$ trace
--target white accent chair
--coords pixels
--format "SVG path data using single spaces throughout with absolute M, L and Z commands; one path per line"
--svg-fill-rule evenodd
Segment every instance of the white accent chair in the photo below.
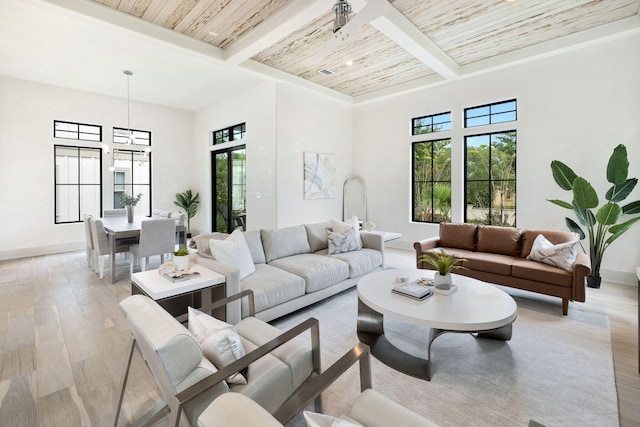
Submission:
M 150 255 L 151 256 L 159 255 L 161 265 L 164 261 L 164 255 L 171 253 L 175 250 L 175 240 L 176 224 L 173 219 L 168 218 L 166 219 L 154 219 L 146 220 L 141 222 L 140 236 L 139 243 L 129 245 L 129 252 L 134 256 L 130 258 L 130 274 L 133 274 L 134 260 L 141 258 L 140 266 L 142 271 L 146 271 Z
M 243 357 L 228 365 L 217 369 L 204 356 L 199 343 L 187 328 L 180 323 L 154 301 L 144 295 L 131 295 L 119 303 L 132 332 L 125 368 L 120 386 L 114 426 L 118 424 L 132 358 L 136 347 L 144 359 L 161 392 L 163 401 L 133 423 L 136 425 L 147 425 L 158 419 L 165 408 L 169 408 L 169 426 L 195 426 L 200 415 L 214 399 L 230 391 L 240 392 L 257 402 L 269 412 L 274 412 L 286 402 L 296 389 L 301 388 L 320 372 L 319 328 L 317 319 L 310 319 L 284 333 L 276 328 L 253 317 L 248 317 L 235 324 L 246 353 Z M 212 310 L 244 297 L 249 299 L 249 306 L 253 314 L 253 292 L 248 290 L 215 303 Z M 224 379 L 248 366 L 248 383 L 244 385 L 227 384 Z M 293 338 L 310 330 L 311 346 L 298 342 Z M 316 401 L 316 409 L 321 405 L 319 397 Z
M 127 213 L 125 208 L 121 208 L 123 209 L 105 209 L 103 213 L 104 218 L 105 217 L 112 217 L 127 216 Z
M 95 270 L 99 275 L 100 279 L 102 279 L 104 275 L 104 258 L 110 255 L 110 247 L 108 235 L 106 234 L 102 220 L 92 217 L 90 219 L 92 239 L 93 241 L 93 248 L 95 255 Z M 129 244 L 120 241 L 116 241 L 115 253 L 125 253 L 129 251 Z M 110 273 L 114 278 L 115 272 L 111 271 Z

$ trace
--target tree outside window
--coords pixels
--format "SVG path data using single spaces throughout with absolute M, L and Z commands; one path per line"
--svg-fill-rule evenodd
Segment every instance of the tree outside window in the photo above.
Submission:
M 516 132 L 512 131 L 469 136 L 465 137 L 465 152 L 466 156 L 465 171 L 465 222 L 490 225 L 511 226 L 516 226 Z
M 413 204 L 412 221 L 419 222 L 431 222 L 435 223 L 451 221 L 451 139 L 446 139 L 413 143 L 412 148 L 413 173 L 412 198 Z

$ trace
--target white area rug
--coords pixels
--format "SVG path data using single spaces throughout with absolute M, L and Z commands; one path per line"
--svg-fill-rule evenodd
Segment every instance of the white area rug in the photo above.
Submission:
M 432 378 L 430 382 L 413 378 L 398 372 L 372 358 L 373 388 L 443 426 L 527 426 L 532 419 L 546 426 L 618 426 L 619 422 L 608 318 L 604 314 L 582 311 L 573 304 L 567 316 L 562 316 L 558 304 L 549 304 L 520 296 L 515 298 L 518 305 L 518 317 L 513 326 L 513 338 L 507 342 L 475 338 L 468 334 L 446 334 L 436 339 L 432 347 Z M 356 343 L 357 294 L 354 288 L 311 307 L 272 322 L 279 328 L 286 329 L 309 317 L 320 320 L 322 365 L 325 369 Z M 360 391 L 357 367 L 344 374 L 324 395 L 324 412 L 333 415 L 343 414 Z M 426 357 L 427 329 L 384 318 L 386 335 L 397 346 L 417 356 Z M 301 421 L 297 418 L 288 425 L 297 426 Z

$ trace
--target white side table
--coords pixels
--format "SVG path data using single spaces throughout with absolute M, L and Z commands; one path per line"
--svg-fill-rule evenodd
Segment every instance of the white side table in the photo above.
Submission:
M 209 307 L 215 301 L 225 298 L 225 276 L 197 264 L 192 264 L 190 269 L 201 273 L 198 277 L 178 282 L 172 282 L 161 275 L 157 269 L 132 274 L 131 294 L 145 294 L 157 302 L 166 310 L 182 323 L 186 322 L 188 318 L 187 313 L 187 307 L 192 307 L 211 314 Z M 224 306 L 221 310 L 214 311 L 215 316 L 224 320 L 225 316 Z
M 383 237 L 383 241 L 385 242 L 401 238 L 402 237 L 401 233 L 394 232 L 390 232 L 375 230 L 370 230 L 372 231 L 367 231 L 368 233 L 380 235 Z

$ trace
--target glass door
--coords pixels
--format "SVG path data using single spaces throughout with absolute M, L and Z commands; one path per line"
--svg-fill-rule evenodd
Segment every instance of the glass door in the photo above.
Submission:
M 212 231 L 230 233 L 236 229 L 246 230 L 246 211 L 245 207 L 246 197 L 246 154 L 245 145 L 222 150 L 212 151 L 212 182 L 213 218 Z

